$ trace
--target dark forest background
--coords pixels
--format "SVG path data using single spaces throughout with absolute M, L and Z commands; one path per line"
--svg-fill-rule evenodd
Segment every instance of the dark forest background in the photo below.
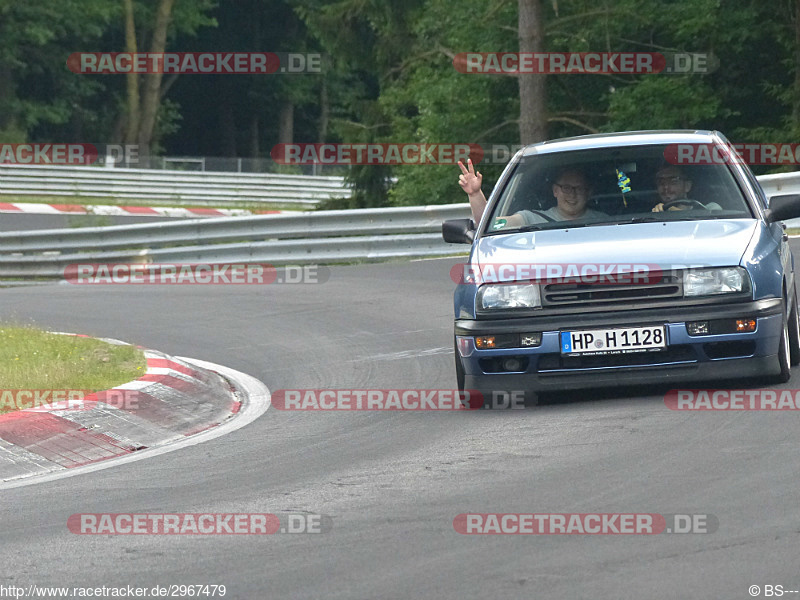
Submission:
M 0 0 L 0 143 L 63 142 L 137 143 L 154 155 L 268 158 L 275 143 L 356 142 L 517 144 L 586 133 L 641 129 L 680 128 L 720 129 L 733 142 L 796 142 L 800 136 L 800 0 L 279 0 Z M 498 76 L 458 73 L 452 59 L 459 52 L 523 51 L 589 52 L 629 51 L 714 53 L 720 65 L 710 74 Z M 72 52 L 132 51 L 255 51 L 323 53 L 322 74 L 137 76 L 73 74 L 65 65 Z M 458 170 L 454 166 L 351 167 L 350 177 L 359 187 L 347 206 L 412 205 L 464 201 L 456 182 Z M 485 165 L 485 184 L 490 187 L 503 165 Z

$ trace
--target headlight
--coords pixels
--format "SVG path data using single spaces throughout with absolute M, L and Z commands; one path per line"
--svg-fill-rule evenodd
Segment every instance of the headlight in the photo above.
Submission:
M 490 309 L 541 308 L 541 300 L 539 286 L 534 284 L 493 284 L 482 286 L 478 293 L 478 305 L 483 309 Z
M 684 271 L 683 278 L 684 296 L 702 296 L 741 292 L 749 290 L 749 277 L 746 271 L 740 267 L 730 267 L 728 268 L 700 269 Z

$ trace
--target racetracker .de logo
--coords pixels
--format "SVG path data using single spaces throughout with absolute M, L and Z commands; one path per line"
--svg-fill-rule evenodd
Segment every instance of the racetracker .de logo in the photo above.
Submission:
M 50 405 L 54 408 L 73 408 L 82 406 L 82 400 L 92 392 L 81 390 L 67 389 L 62 390 L 24 389 L 2 389 L 0 393 L 0 412 L 37 408 Z
M 269 264 L 235 264 L 231 263 L 197 264 L 165 263 L 132 264 L 126 263 L 76 263 L 65 266 L 63 277 L 68 283 L 78 285 L 128 285 L 132 284 L 155 285 L 252 285 L 308 283 L 314 284 L 326 282 L 330 276 L 330 268 L 322 266 L 312 265 L 276 267 Z
M 98 150 L 93 144 L 0 144 L 0 164 L 45 165 L 91 165 L 98 161 Z
M 116 389 L 95 392 L 88 390 L 64 389 L 1 389 L 0 394 L 0 413 L 21 410 L 31 410 L 39 412 L 46 410 L 90 410 L 96 407 L 99 402 L 110 407 L 125 410 L 136 410 L 139 405 L 139 394 L 138 390 Z
M 84 52 L 71 54 L 67 61 L 67 66 L 72 72 L 80 74 L 123 74 L 127 73 L 192 74 L 285 74 L 318 73 L 322 71 L 322 55 L 310 53 L 238 52 L 182 52 L 162 53 Z
M 484 404 L 483 394 L 475 390 L 407 389 L 295 389 L 291 390 L 278 390 L 272 394 L 271 403 L 274 408 L 281 410 L 312 411 L 382 411 L 456 411 L 482 408 Z
M 788 165 L 795 166 L 800 165 L 800 144 L 781 143 L 775 144 L 768 143 L 764 144 L 756 143 L 734 144 L 727 145 L 699 143 L 695 144 L 687 143 L 685 144 L 670 144 L 665 148 L 664 157 L 667 162 L 676 165 L 715 165 L 734 164 L 765 165 L 769 166 Z
M 634 284 L 649 284 L 661 282 L 664 276 L 661 267 L 656 264 L 614 263 L 487 263 L 478 265 L 460 263 L 453 266 L 450 271 L 451 279 L 458 284 L 475 284 L 525 281 L 542 284 L 578 284 L 601 285 Z
M 322 164 L 331 165 L 435 165 L 440 164 L 455 165 L 460 161 L 464 162 L 470 157 L 474 163 L 480 162 L 485 154 L 483 148 L 477 144 L 437 144 L 403 143 L 347 144 L 330 143 L 326 144 L 302 143 L 298 144 L 278 144 L 271 150 L 271 158 L 280 164 L 293 165 Z
M 609 513 L 462 513 L 453 518 L 453 527 L 457 533 L 468 535 L 653 535 L 665 533 L 715 533 L 718 529 L 718 518 L 710 514 Z
M 453 60 L 454 68 L 459 72 L 467 74 L 490 74 L 509 75 L 532 74 L 647 74 L 662 73 L 666 74 L 709 73 L 717 67 L 717 61 L 713 56 L 703 53 L 602 52 L 562 53 L 558 52 L 540 53 L 497 52 L 487 53 L 474 53 L 464 52 L 456 55 Z
M 280 533 L 296 534 L 303 533 L 324 533 L 332 530 L 332 520 L 330 516 L 310 513 L 288 513 L 279 515 L 270 513 L 154 513 L 143 514 L 121 513 L 78 513 L 70 516 L 67 521 L 67 527 L 70 532 L 81 535 L 268 535 Z
M 800 410 L 800 390 L 794 389 L 757 389 L 753 390 L 739 389 L 710 389 L 706 390 L 670 390 L 665 396 L 664 400 L 666 407 L 672 410 L 703 411 L 763 411 Z

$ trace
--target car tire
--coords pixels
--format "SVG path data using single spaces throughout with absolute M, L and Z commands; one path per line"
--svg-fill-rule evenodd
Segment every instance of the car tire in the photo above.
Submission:
M 781 334 L 777 359 L 779 369 L 779 373 L 774 376 L 773 381 L 776 383 L 785 383 L 790 380 L 791 370 L 790 358 L 791 354 L 790 339 L 791 337 L 789 325 L 789 320 L 785 311 L 783 317 Z
M 793 303 L 790 311 L 788 324 L 789 334 L 790 364 L 794 366 L 800 365 L 800 314 L 798 313 L 797 296 L 796 288 L 793 291 Z

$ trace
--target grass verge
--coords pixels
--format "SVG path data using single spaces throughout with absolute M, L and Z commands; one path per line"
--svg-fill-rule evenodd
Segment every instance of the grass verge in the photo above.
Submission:
M 68 390 L 101 391 L 120 385 L 143 375 L 146 370 L 146 360 L 142 351 L 133 346 L 117 346 L 95 339 L 53 334 L 30 327 L 0 323 L 0 391 L 5 390 Z M 0 404 L 0 412 L 8 412 L 8 407 Z

